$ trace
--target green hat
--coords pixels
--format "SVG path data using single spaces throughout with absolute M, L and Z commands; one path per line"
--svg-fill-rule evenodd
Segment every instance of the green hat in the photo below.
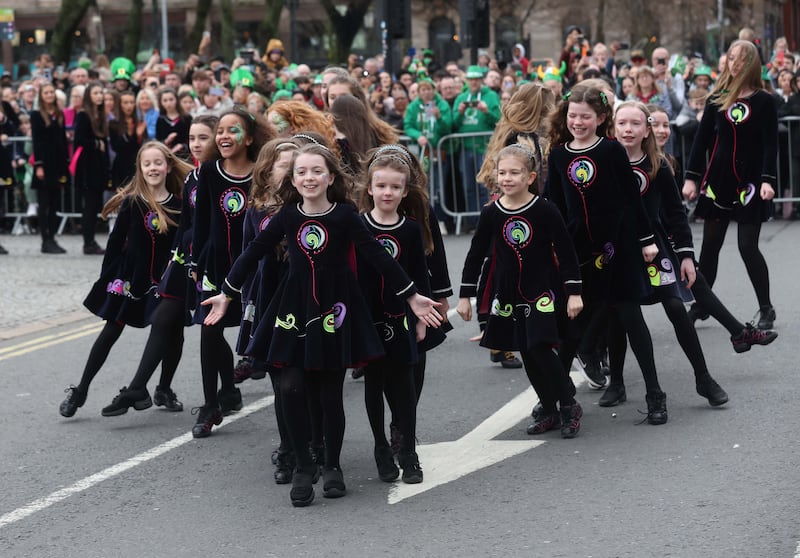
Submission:
M 467 68 L 466 77 L 468 79 L 484 79 L 484 73 L 480 66 L 472 65 Z
M 251 88 L 253 88 L 255 80 L 253 74 L 248 69 L 240 67 L 233 71 L 230 76 L 230 83 L 232 87 L 241 86 Z
M 85 57 L 81 57 L 77 63 L 77 67 L 88 70 L 91 69 L 92 65 L 92 61 Z
M 322 84 L 323 82 L 322 74 L 319 74 L 314 78 L 313 83 L 314 85 L 318 84 Z
M 550 81 L 554 81 L 563 82 L 562 76 L 558 73 L 553 72 L 552 69 L 544 73 L 542 80 L 544 82 Z
M 130 82 L 133 74 L 136 68 L 134 63 L 130 59 L 123 57 L 118 57 L 113 60 L 110 65 L 111 79 L 113 81 L 120 79 L 124 79 Z
M 710 78 L 712 77 L 712 72 L 710 66 L 706 65 L 699 65 L 694 72 L 694 77 L 701 76 L 706 76 Z
M 272 102 L 275 102 L 281 99 L 291 99 L 292 94 L 289 90 L 284 89 L 274 92 L 272 98 Z
M 432 49 L 426 48 L 427 49 L 423 49 L 422 53 L 423 57 L 426 56 L 434 57 L 434 53 Z

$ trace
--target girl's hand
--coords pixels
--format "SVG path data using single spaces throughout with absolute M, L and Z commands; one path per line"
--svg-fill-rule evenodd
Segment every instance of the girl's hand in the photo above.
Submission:
M 650 243 L 652 244 L 646 246 L 642 248 L 642 255 L 645 261 L 648 263 L 652 262 L 658 254 L 658 248 L 655 243 Z
M 421 321 L 417 321 L 416 326 L 416 339 L 418 343 L 424 340 L 426 336 L 426 332 L 427 326 Z
M 772 186 L 768 183 L 765 182 L 761 184 L 760 192 L 760 196 L 763 200 L 768 201 L 773 199 L 775 195 L 775 192 Z
M 583 308 L 583 303 L 581 295 L 569 295 L 567 303 L 567 314 L 570 319 L 575 319 L 582 310 Z
M 471 302 L 469 298 L 460 298 L 456 308 L 456 311 L 459 315 L 464 321 L 471 321 L 472 313 L 472 306 Z
M 431 327 L 437 327 L 441 325 L 442 320 L 436 309 L 440 304 L 428 298 L 416 293 L 408 298 L 407 301 L 412 310 L 422 323 Z
M 694 200 L 697 196 L 697 190 L 695 181 L 687 179 L 684 183 L 682 190 L 683 195 L 686 199 L 690 201 Z
M 209 298 L 202 302 L 201 305 L 206 306 L 210 306 L 212 307 L 204 321 L 204 325 L 213 325 L 217 323 L 225 316 L 230 300 L 226 295 L 222 293 Z
M 692 258 L 684 258 L 681 262 L 681 280 L 686 281 L 686 286 L 690 289 L 694 283 L 696 279 L 696 269 L 694 261 Z
M 439 313 L 442 317 L 443 322 L 447 322 L 449 321 L 448 317 L 448 313 L 450 308 L 448 299 L 446 297 L 435 299 L 440 305 L 438 309 Z

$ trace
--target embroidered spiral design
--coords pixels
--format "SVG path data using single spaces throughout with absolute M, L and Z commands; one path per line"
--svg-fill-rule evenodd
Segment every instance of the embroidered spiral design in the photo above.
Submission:
M 158 215 L 155 211 L 148 211 L 144 218 L 145 227 L 149 230 L 153 232 L 158 232 L 160 225 L 160 221 Z
M 512 304 L 508 303 L 501 306 L 499 299 L 494 299 L 492 303 L 491 314 L 506 318 L 510 317 L 513 312 L 513 308 Z
M 614 246 L 611 242 L 606 242 L 603 247 L 602 252 L 595 260 L 595 267 L 600 270 L 613 259 L 615 251 Z
M 398 241 L 393 237 L 389 235 L 379 235 L 375 238 L 384 248 L 390 256 L 394 259 L 398 259 L 400 254 L 400 246 Z
M 520 249 L 524 247 L 530 242 L 532 235 L 532 229 L 530 224 L 524 219 L 520 217 L 514 217 L 508 219 L 504 225 L 503 230 L 504 238 L 507 244 L 513 248 Z
M 258 228 L 259 232 L 265 230 L 271 219 L 271 216 L 265 216 L 260 222 Z
M 197 188 L 196 186 L 191 189 L 189 197 L 189 202 L 191 207 L 193 208 L 196 206 Z
M 737 189 L 738 194 L 739 202 L 742 206 L 746 206 L 753 198 L 756 191 L 755 184 L 749 183 L 744 185 Z
M 107 292 L 118 295 L 123 296 L 130 296 L 130 282 L 120 279 L 115 279 L 107 284 Z
M 343 324 L 346 313 L 346 307 L 342 302 L 338 302 L 333 305 L 332 309 L 325 314 L 323 318 L 323 328 L 326 332 L 331 333 L 340 328 Z
M 572 161 L 568 168 L 568 175 L 573 184 L 584 187 L 588 187 L 593 181 L 596 175 L 596 166 L 592 160 L 586 157 L 580 157 Z
M 327 241 L 327 232 L 323 225 L 314 221 L 310 221 L 301 226 L 298 233 L 298 242 L 301 247 L 308 252 L 316 253 L 321 251 L 325 248 Z
M 227 190 L 222 194 L 221 201 L 221 206 L 224 212 L 232 216 L 236 215 L 245 210 L 247 201 L 245 193 L 241 190 L 237 188 L 232 188 Z
M 738 101 L 730 107 L 726 113 L 727 119 L 731 122 L 737 125 L 741 124 L 748 120 L 751 114 L 751 110 L 748 104 L 742 101 Z
M 647 273 L 650 282 L 652 286 L 657 287 L 660 285 L 661 281 L 660 273 L 658 267 L 654 264 L 650 263 L 647 267 Z
M 276 317 L 275 326 L 284 329 L 288 330 L 293 329 L 297 329 L 295 325 L 297 320 L 293 314 L 289 313 L 284 320 L 279 317 Z
M 392 326 L 384 322 L 381 326 L 381 334 L 383 341 L 387 341 L 391 340 L 394 336 L 394 330 Z
M 555 312 L 554 295 L 552 291 L 549 291 L 544 293 L 537 298 L 535 302 L 535 307 L 537 311 L 544 313 L 551 313 Z
M 648 191 L 650 184 L 649 175 L 641 169 L 637 167 L 633 168 L 633 172 L 638 184 L 639 188 L 640 195 L 644 195 Z

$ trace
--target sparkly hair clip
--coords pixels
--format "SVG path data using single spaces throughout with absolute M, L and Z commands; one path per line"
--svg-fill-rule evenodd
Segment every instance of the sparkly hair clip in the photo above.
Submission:
M 524 151 L 531 160 L 535 162 L 536 161 L 536 157 L 535 153 L 531 150 L 529 146 L 521 143 L 515 143 L 508 146 L 508 147 L 513 148 Z
M 408 150 L 404 146 L 397 144 L 386 144 L 377 149 L 375 153 L 375 158 L 387 153 L 394 153 L 399 155 L 405 159 L 406 163 L 410 166 L 413 161 L 412 157 Z
M 297 133 L 292 136 L 292 138 L 299 139 L 303 139 L 308 141 L 326 150 L 330 151 L 329 148 L 310 135 L 302 133 Z
M 391 153 L 387 152 L 383 153 L 377 153 L 373 159 L 368 166 L 368 170 L 372 170 L 374 166 L 382 162 L 397 161 L 410 170 L 410 165 L 408 160 L 404 157 Z
M 599 94 L 601 100 L 604 106 L 608 106 L 608 99 L 606 93 L 603 91 L 602 90 Z
M 652 124 L 653 123 L 655 122 L 655 119 L 652 115 L 647 117 L 647 122 Z

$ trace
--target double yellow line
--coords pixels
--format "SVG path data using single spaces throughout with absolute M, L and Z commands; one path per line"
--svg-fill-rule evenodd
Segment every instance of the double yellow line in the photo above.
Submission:
M 99 323 L 101 324 L 93 323 L 59 333 L 42 336 L 4 348 L 0 348 L 0 362 L 15 357 L 20 356 L 48 347 L 97 333 L 102 329 L 104 322 Z

